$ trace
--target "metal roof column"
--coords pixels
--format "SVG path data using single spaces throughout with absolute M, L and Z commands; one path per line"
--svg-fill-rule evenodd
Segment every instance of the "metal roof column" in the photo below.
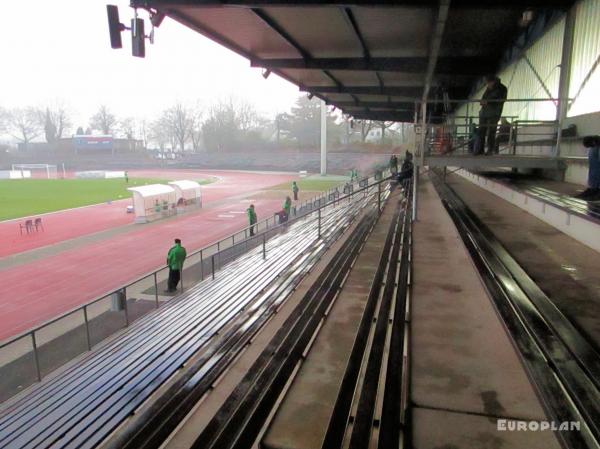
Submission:
M 566 117 L 569 106 L 569 95 L 571 66 L 573 49 L 575 22 L 576 15 L 575 10 L 575 5 L 568 10 L 566 15 L 564 32 L 563 37 L 561 62 L 560 67 L 560 73 L 557 110 L 557 134 L 555 154 L 556 157 L 560 157 L 561 133 L 563 124 Z
M 321 137 L 321 168 L 320 172 L 323 177 L 327 174 L 327 106 L 325 101 L 321 100 Z

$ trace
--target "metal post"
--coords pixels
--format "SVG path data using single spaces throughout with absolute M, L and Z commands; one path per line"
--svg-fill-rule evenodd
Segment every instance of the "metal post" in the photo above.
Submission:
M 38 381 L 41 381 L 41 372 L 40 368 L 39 359 L 37 348 L 37 345 L 35 336 L 35 332 L 31 332 L 32 343 L 33 349 L 35 366 L 37 375 Z
M 572 58 L 574 37 L 575 19 L 576 14 L 574 6 L 566 13 L 565 26 L 563 37 L 559 84 L 557 111 L 557 132 L 555 156 L 560 158 L 561 133 L 563 124 L 568 112 L 569 104 L 569 97 L 570 77 Z
M 266 260 L 266 233 L 263 233 L 263 259 Z
M 417 220 L 417 205 L 418 197 L 417 192 L 419 172 L 418 166 L 415 164 L 413 165 L 412 196 L 413 196 L 412 201 L 412 220 L 413 222 Z
M 321 238 L 321 210 L 319 207 L 318 212 L 318 238 Z
M 180 271 L 180 277 L 181 291 L 183 294 L 184 290 L 184 284 L 183 279 L 184 281 L 183 270 L 183 266 Z
M 203 265 L 204 267 L 203 260 L 203 250 L 201 250 L 200 253 L 200 260 L 201 276 L 201 280 L 204 280 L 204 272 Z
M 321 100 L 321 137 L 320 141 L 321 145 L 321 175 L 324 176 L 327 174 L 327 121 L 326 123 L 327 115 L 327 106 L 323 100 Z
M 211 257 L 212 273 L 212 278 L 214 281 L 215 277 L 215 262 L 214 253 Z
M 378 188 L 378 210 L 380 214 L 382 209 L 381 206 L 381 182 L 380 182 L 377 184 Z
M 124 289 L 123 287 L 124 306 L 126 322 L 126 327 L 130 326 L 129 325 L 129 323 L 128 306 L 127 301 L 126 286 Z
M 89 323 L 87 311 L 87 305 L 83 307 L 84 316 L 86 331 L 86 338 L 88 350 L 91 350 L 91 340 L 90 336 Z
M 154 277 L 155 295 L 155 300 L 156 308 L 160 307 L 159 306 L 158 287 L 157 277 L 157 273 L 155 271 L 153 277 Z

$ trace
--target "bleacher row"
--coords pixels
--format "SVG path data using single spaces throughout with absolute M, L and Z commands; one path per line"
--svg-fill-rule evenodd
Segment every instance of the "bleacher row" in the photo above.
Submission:
M 203 281 L 155 313 L 150 314 L 96 350 L 71 363 L 64 369 L 4 404 L 0 412 L 0 448 L 56 448 L 95 447 L 142 408 L 148 399 L 159 390 L 178 389 L 194 376 L 203 378 L 207 388 L 259 328 L 272 314 L 326 250 L 373 200 L 372 196 L 359 194 L 326 207 L 322 211 L 320 237 L 315 214 L 290 225 L 288 232 L 274 237 L 267 243 L 267 257 L 263 260 L 263 248 L 256 248 L 225 267 L 214 280 Z M 182 369 L 188 365 L 194 367 L 193 372 Z

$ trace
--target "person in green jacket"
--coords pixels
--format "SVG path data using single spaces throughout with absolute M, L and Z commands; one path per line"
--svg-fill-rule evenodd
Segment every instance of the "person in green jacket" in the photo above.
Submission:
M 169 269 L 168 288 L 165 292 L 171 293 L 177 291 L 177 286 L 181 278 L 181 273 L 185 259 L 187 254 L 185 248 L 181 244 L 181 239 L 175 239 L 175 244 L 169 251 L 167 257 L 167 265 Z
M 249 227 L 249 232 L 250 236 L 254 236 L 254 226 L 257 222 L 257 216 L 254 205 L 250 204 L 246 211 L 249 223 L 250 229 Z
M 292 186 L 292 188 L 294 199 L 296 202 L 298 199 L 299 188 L 296 181 L 293 181 Z
M 284 218 L 284 222 L 288 221 L 289 217 L 290 217 L 292 201 L 290 197 L 288 195 L 283 205 Z

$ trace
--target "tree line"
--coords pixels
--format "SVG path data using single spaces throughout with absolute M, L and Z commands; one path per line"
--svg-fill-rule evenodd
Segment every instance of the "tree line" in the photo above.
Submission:
M 39 108 L 29 107 L 24 108 L 0 109 L 0 134 L 9 134 L 24 145 L 43 138 L 49 144 L 74 134 L 79 135 L 96 133 L 129 139 L 141 140 L 144 148 L 150 148 L 162 151 L 234 151 L 263 146 L 267 143 L 304 148 L 318 147 L 320 140 L 320 102 L 301 96 L 288 112 L 279 113 L 272 119 L 260 114 L 252 104 L 243 100 L 231 98 L 219 101 L 207 107 L 193 106 L 178 102 L 160 112 L 153 120 L 130 117 L 117 117 L 107 105 L 101 105 L 91 117 L 87 125 L 75 128 L 72 113 L 62 103 Z M 372 130 L 379 130 L 378 139 L 381 143 L 404 139 L 403 128 L 391 122 L 359 121 L 334 113 L 328 107 L 327 120 L 327 136 L 330 143 L 366 142 Z

